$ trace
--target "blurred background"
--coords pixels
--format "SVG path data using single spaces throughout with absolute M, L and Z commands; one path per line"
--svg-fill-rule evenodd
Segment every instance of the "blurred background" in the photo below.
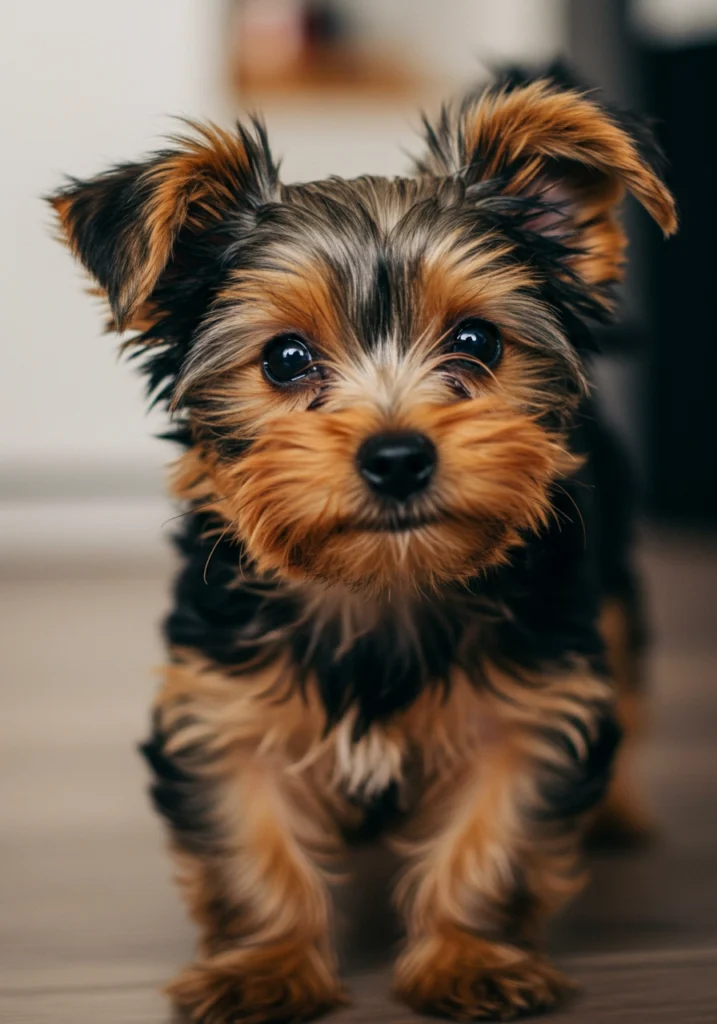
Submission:
M 82 275 L 51 237 L 50 218 L 39 196 L 57 187 L 64 172 L 83 177 L 154 148 L 178 115 L 227 122 L 248 112 L 262 111 L 286 181 L 362 173 L 399 174 L 408 169 L 421 109 L 431 111 L 506 61 L 540 66 L 561 55 L 616 103 L 649 113 L 670 161 L 669 180 L 681 208 L 682 232 L 667 244 L 639 210 L 627 206 L 632 260 L 617 326 L 604 332 L 595 370 L 608 411 L 630 445 L 640 481 L 644 514 L 639 549 L 653 611 L 653 733 L 640 768 L 668 837 L 647 862 L 612 862 L 598 871 L 597 892 L 581 903 L 566 948 L 581 955 L 615 947 L 614 908 L 620 906 L 622 940 L 633 949 L 717 948 L 717 908 L 714 733 L 717 656 L 717 438 L 714 392 L 717 373 L 717 196 L 713 181 L 717 158 L 717 0 L 224 0 L 12 0 L 0 6 L 0 94 L 3 111 L 0 276 L 0 560 L 1 774 L 12 782 L 0 834 L 8 868 L 0 874 L 0 1019 L 74 1020 L 99 1012 L 94 991 L 116 993 L 103 1008 L 103 1021 L 155 1019 L 148 992 L 189 949 L 189 931 L 169 887 L 157 829 L 142 799 L 143 773 L 131 745 L 143 733 L 153 684 L 147 667 L 162 660 L 157 627 L 168 600 L 172 508 L 163 495 L 163 468 L 173 451 L 153 436 L 165 426 L 162 414 L 148 414 L 141 381 L 101 333 L 102 310 L 85 295 Z M 57 985 L 83 994 L 56 1003 Z
M 717 203 L 712 177 L 717 155 L 713 128 L 717 73 L 717 0 L 500 0 L 240 0 L 126 0 L 121 4 L 76 0 L 1 5 L 4 165 L 1 333 L 5 371 L 0 380 L 0 558 L 23 559 L 123 544 L 129 552 L 157 555 L 161 467 L 169 450 L 151 437 L 161 422 L 147 415 L 140 382 L 128 365 L 117 365 L 115 343 L 100 337 L 100 311 L 84 294 L 81 275 L 49 235 L 49 217 L 38 197 L 58 184 L 63 173 L 89 176 L 113 161 L 133 158 L 157 145 L 160 136 L 173 130 L 171 115 L 211 118 L 225 124 L 248 111 L 263 111 L 287 181 L 360 173 L 397 174 L 408 169 L 421 107 L 429 111 L 506 60 L 539 65 L 563 54 L 613 101 L 651 113 L 671 163 L 670 179 L 682 212 L 682 232 L 669 245 L 631 208 L 632 261 L 620 327 L 607 336 L 606 400 L 626 432 L 642 474 L 649 511 L 657 517 L 709 526 L 717 517 L 717 467 L 712 392 L 717 362 L 714 303 Z

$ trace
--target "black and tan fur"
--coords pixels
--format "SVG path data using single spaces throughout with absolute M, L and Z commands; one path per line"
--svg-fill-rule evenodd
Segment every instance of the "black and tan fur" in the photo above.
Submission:
M 669 235 L 677 222 L 648 134 L 558 76 L 531 81 L 511 76 L 426 126 L 427 149 L 412 177 L 281 185 L 262 129 L 200 128 L 143 163 L 122 165 L 89 182 L 71 181 L 52 200 L 65 237 L 109 301 L 114 328 L 133 331 L 125 348 L 143 361 L 153 394 L 171 410 L 181 453 L 172 473 L 172 492 L 188 511 L 178 542 L 182 563 L 166 628 L 170 657 L 144 752 L 154 772 L 154 803 L 167 822 L 183 890 L 201 934 L 197 958 L 168 988 L 173 1000 L 194 1021 L 208 1024 L 309 1018 L 345 1000 L 332 949 L 330 884 L 348 832 L 378 805 L 393 807 L 388 835 L 406 863 L 395 893 L 407 937 L 396 967 L 396 993 L 415 1009 L 467 1019 L 509 1017 L 553 1006 L 570 986 L 544 956 L 547 919 L 580 885 L 578 853 L 585 824 L 604 792 L 620 731 L 599 623 L 601 610 L 619 630 L 634 619 L 626 546 L 611 520 L 626 518 L 619 493 L 613 511 L 595 499 L 612 470 L 603 427 L 585 382 L 590 321 L 610 315 L 612 285 L 621 278 L 625 240 L 615 211 L 629 190 Z M 431 440 L 439 456 L 432 486 L 405 506 L 376 500 L 356 470 L 356 452 L 366 438 L 388 430 L 417 431 Z M 291 386 L 275 386 L 261 369 L 266 342 L 287 331 L 307 340 L 319 369 Z M 502 334 L 503 358 L 493 370 L 459 361 L 445 348 L 455 324 L 469 317 L 490 321 Z M 623 628 L 609 656 L 622 665 L 634 645 Z

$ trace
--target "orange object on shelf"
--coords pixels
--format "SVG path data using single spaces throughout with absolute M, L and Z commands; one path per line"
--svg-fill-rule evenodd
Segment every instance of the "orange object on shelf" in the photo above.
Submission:
M 304 0 L 240 0 L 232 28 L 231 53 L 231 83 L 243 99 L 294 101 L 328 96 L 345 98 L 347 94 L 394 97 L 414 93 L 419 81 L 400 54 L 371 54 L 342 9 L 326 0 L 311 3 Z

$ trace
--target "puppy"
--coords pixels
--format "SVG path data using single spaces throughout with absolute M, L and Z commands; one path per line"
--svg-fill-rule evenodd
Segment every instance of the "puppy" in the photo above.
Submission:
M 329 880 L 347 835 L 381 808 L 389 837 L 406 862 L 394 894 L 407 936 L 394 973 L 396 994 L 415 1010 L 463 1019 L 505 1019 L 554 1006 L 570 986 L 542 952 L 546 921 L 580 885 L 579 848 L 589 814 L 604 793 L 619 736 L 616 689 L 607 666 L 632 658 L 636 610 L 627 554 L 621 459 L 587 393 L 588 323 L 608 318 L 626 244 L 616 210 L 628 190 L 668 235 L 676 229 L 675 205 L 658 175 L 658 154 L 647 132 L 557 75 L 530 80 L 512 74 L 425 125 L 426 150 L 411 176 L 281 184 L 261 123 L 231 131 L 199 126 L 144 162 L 123 164 L 89 181 L 72 180 L 51 198 L 64 237 L 108 300 L 113 329 L 132 332 L 124 347 L 143 362 L 152 395 L 171 411 L 181 454 L 172 472 L 171 492 L 187 511 L 178 545 L 182 561 L 166 631 L 170 654 L 144 753 L 154 773 L 153 800 L 166 822 L 183 892 L 201 932 L 197 957 L 168 988 L 187 1019 L 208 1024 L 309 1019 L 345 1001 L 332 949 Z M 600 635 L 601 613 L 612 622 L 612 653 Z

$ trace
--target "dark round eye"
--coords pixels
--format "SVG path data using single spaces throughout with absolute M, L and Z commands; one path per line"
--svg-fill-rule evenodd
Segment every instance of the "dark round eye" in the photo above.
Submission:
M 291 334 L 284 334 L 276 337 L 267 343 L 263 355 L 263 369 L 268 379 L 273 383 L 282 384 L 293 382 L 305 377 L 315 369 L 312 365 L 313 357 L 307 345 L 299 336 Z
M 493 323 L 477 318 L 472 318 L 463 321 L 459 324 L 454 329 L 448 341 L 447 351 L 460 359 L 461 355 L 466 357 L 462 362 L 467 366 L 480 371 L 480 364 L 490 369 L 499 363 L 502 352 L 502 348 L 500 336 L 498 329 Z

